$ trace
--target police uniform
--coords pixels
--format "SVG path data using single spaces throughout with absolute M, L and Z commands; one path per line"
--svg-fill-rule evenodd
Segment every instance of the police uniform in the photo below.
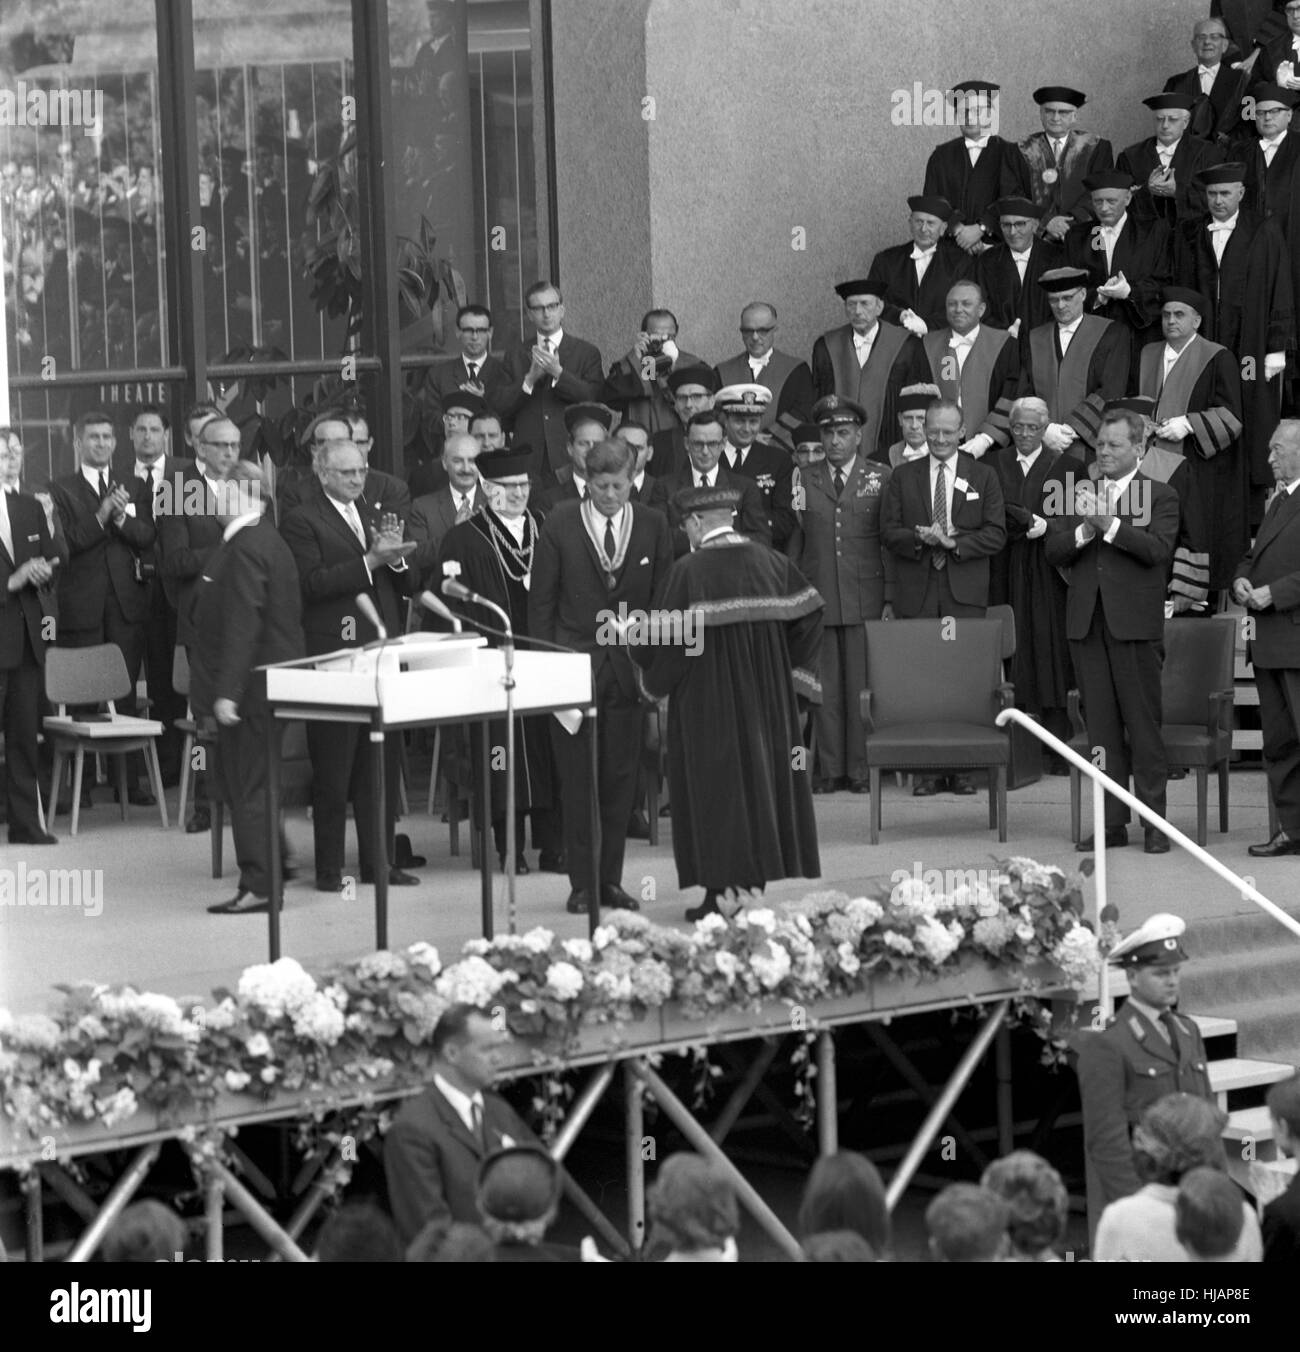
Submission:
M 1175 1092 L 1192 1093 L 1212 1101 L 1205 1046 L 1196 1025 L 1184 1016 L 1169 1012 L 1168 1021 L 1152 1019 L 1132 996 L 1103 1032 L 1085 1032 L 1079 1039 L 1077 1068 L 1082 1101 L 1090 1234 L 1094 1233 L 1102 1211 L 1109 1203 L 1138 1191 L 1141 1186 L 1132 1155 L 1131 1131 L 1145 1110 L 1164 1096 Z M 1179 941 L 1186 926 L 1176 915 L 1156 914 L 1112 950 L 1111 959 L 1128 968 L 1150 965 L 1179 965 L 1187 959 Z

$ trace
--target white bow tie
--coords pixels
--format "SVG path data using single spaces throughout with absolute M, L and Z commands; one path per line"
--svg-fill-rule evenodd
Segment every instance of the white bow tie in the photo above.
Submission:
M 950 348 L 964 347 L 971 347 L 975 339 L 968 335 L 962 336 L 954 333 L 950 338 L 949 345 Z
M 913 250 L 910 256 L 913 261 L 932 258 L 938 245 L 923 250 L 918 246 L 914 246 Z
M 1018 253 L 1012 250 L 1011 255 L 1014 261 L 1018 263 L 1027 262 L 1031 255 L 1032 247 L 1022 253 Z
M 1208 74 L 1216 74 L 1219 66 L 1211 67 L 1207 67 L 1202 65 L 1198 65 L 1197 72 L 1198 77 L 1202 77 Z
M 1261 138 L 1259 142 L 1261 150 L 1275 149 L 1279 146 L 1285 134 L 1284 133 L 1270 139 Z
M 1212 222 L 1207 225 L 1208 232 L 1212 234 L 1224 232 L 1231 232 L 1235 227 L 1235 222 L 1228 222 Z

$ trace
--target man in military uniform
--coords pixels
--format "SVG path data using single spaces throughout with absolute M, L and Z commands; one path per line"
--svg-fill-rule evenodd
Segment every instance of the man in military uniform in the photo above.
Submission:
M 720 461 L 734 474 L 745 477 L 757 486 L 767 516 L 772 545 L 779 551 L 784 549 L 794 527 L 793 517 L 784 505 L 788 501 L 793 462 L 786 444 L 765 439 L 762 424 L 773 397 L 771 391 L 761 384 L 737 384 L 722 387 L 715 396 L 714 407 L 722 416 L 726 440 Z M 802 420 L 797 418 L 791 425 L 791 432 Z
M 1125 967 L 1130 992 L 1126 1003 L 1104 1031 L 1083 1033 L 1079 1039 L 1077 1068 L 1082 1102 L 1090 1237 L 1106 1204 L 1137 1192 L 1141 1185 L 1132 1156 L 1131 1130 L 1146 1109 L 1169 1093 L 1184 1092 L 1212 1099 L 1205 1046 L 1194 1022 L 1172 1011 L 1178 999 L 1181 967 L 1188 958 L 1180 943 L 1186 922 L 1170 913 L 1155 914 L 1113 948 L 1109 960 Z
M 862 445 L 867 415 L 859 403 L 831 394 L 816 403 L 812 414 L 819 425 L 825 459 L 800 470 L 800 489 L 793 503 L 798 524 L 788 553 L 799 569 L 825 599 L 821 668 L 822 704 L 813 712 L 818 754 L 813 793 L 827 793 L 846 788 L 855 793 L 868 792 L 864 729 L 858 699 L 866 684 L 866 620 L 891 619 L 896 558 L 881 545 L 881 503 L 892 469 L 864 455 Z

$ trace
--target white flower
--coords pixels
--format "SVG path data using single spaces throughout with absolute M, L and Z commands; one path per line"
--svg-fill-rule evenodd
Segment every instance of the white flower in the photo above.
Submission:
M 256 1032 L 248 1038 L 245 1044 L 245 1048 L 248 1054 L 253 1057 L 269 1057 L 272 1052 L 271 1042 L 263 1032 Z
M 581 973 L 572 964 L 565 962 L 556 962 L 547 967 L 546 982 L 548 990 L 561 1000 L 571 1000 L 577 997 L 583 989 L 584 981 Z
M 407 958 L 411 966 L 424 968 L 430 976 L 436 976 L 441 970 L 440 956 L 436 947 L 424 941 L 420 941 L 408 947 L 407 952 Z
M 565 953 L 577 962 L 584 963 L 589 963 L 593 960 L 594 952 L 592 944 L 589 940 L 581 938 L 573 938 L 564 941 L 562 946 Z
M 979 884 L 973 890 L 974 906 L 978 917 L 986 919 L 999 915 L 1002 909 L 1001 903 L 994 891 L 984 884 Z
M 598 951 L 605 949 L 608 945 L 616 941 L 618 937 L 618 930 L 608 925 L 599 925 L 592 935 L 591 942 L 594 948 Z
M 705 938 L 714 934 L 726 932 L 729 927 L 726 918 L 719 913 L 714 912 L 695 922 L 695 935 L 699 938 Z
M 726 979 L 730 983 L 734 981 L 740 969 L 740 963 L 736 956 L 727 950 L 720 950 L 714 956 L 715 967 Z
M 310 1039 L 326 1045 L 334 1045 L 342 1035 L 345 1025 L 344 1015 L 336 1003 L 324 993 L 318 992 L 313 998 L 294 1011 L 292 1019 L 294 1032 L 297 1036 Z
M 956 938 L 938 921 L 931 919 L 925 919 L 916 926 L 913 937 L 915 945 L 935 966 L 941 965 L 956 949 L 960 940 L 960 935 Z
M 886 932 L 883 937 L 884 944 L 889 948 L 903 955 L 912 955 L 915 950 L 911 939 L 892 930 Z
M 783 945 L 770 941 L 767 945 L 768 954 L 756 953 L 750 958 L 750 965 L 762 985 L 767 989 L 775 989 L 788 974 L 791 967 L 791 961 L 789 953 Z
M 431 1037 L 439 1019 L 448 1006 L 436 993 L 426 991 L 419 994 L 408 992 L 399 992 L 395 998 L 396 1007 L 405 1015 L 411 1028 L 404 1030 L 408 1039 L 418 1045 L 428 1041 Z
M 632 984 L 630 974 L 601 969 L 592 978 L 592 986 L 606 999 L 613 1002 L 626 1002 L 632 998 Z M 526 1006 L 532 1003 L 535 1007 L 536 1002 L 525 1001 L 520 1004 L 527 1011 Z
M 242 1091 L 248 1084 L 251 1078 L 249 1074 L 238 1070 L 230 1069 L 225 1072 L 224 1081 L 227 1089 L 233 1092 Z
M 884 910 L 882 906 L 874 900 L 864 897 L 850 899 L 845 906 L 846 913 L 855 919 L 861 922 L 863 929 L 869 928 L 877 923 L 883 918 Z
M 12 1046 L 33 1051 L 53 1050 L 59 1045 L 62 1035 L 58 1024 L 49 1016 L 38 1013 L 19 1015 L 13 1019 L 5 1035 L 7 1043 Z
M 492 942 L 484 938 L 475 938 L 465 943 L 462 950 L 464 956 L 477 956 L 481 957 L 487 954 L 492 949 Z
M 1035 933 L 1032 924 L 1023 921 L 1015 926 L 1014 933 L 1015 937 L 1023 943 L 1028 943 L 1032 941 Z
M 125 1085 L 108 1098 L 99 1101 L 98 1110 L 104 1126 L 110 1129 L 133 1115 L 137 1110 L 137 1100 L 132 1090 Z
M 346 1010 L 349 1001 L 348 991 L 337 983 L 333 983 L 322 992 L 339 1010 Z
M 202 1021 L 209 1031 L 223 1031 L 233 1026 L 237 1019 L 237 1010 L 233 1001 L 228 996 L 217 1006 L 204 1012 Z
M 521 942 L 523 947 L 536 954 L 541 954 L 550 950 L 555 938 L 554 932 L 543 927 L 537 927 L 522 936 Z
M 260 1073 L 260 1078 L 264 1084 L 272 1084 L 276 1080 L 278 1073 L 277 1068 L 273 1066 L 265 1066 Z
M 238 984 L 238 995 L 241 1001 L 263 1011 L 273 1020 L 278 1020 L 312 998 L 317 988 L 314 980 L 293 958 L 281 958 L 276 963 L 255 965 L 245 970 Z
M 891 907 L 909 917 L 915 919 L 933 915 L 935 908 L 935 899 L 929 888 L 919 879 L 912 877 L 899 882 L 891 891 L 890 902 Z
M 107 1039 L 108 1032 L 102 1021 L 94 1015 L 88 1014 L 79 1019 L 75 1027 L 77 1033 L 97 1041 Z
M 1072 985 L 1082 988 L 1100 968 L 1101 961 L 1095 934 L 1084 926 L 1077 924 L 1065 934 L 1052 952 L 1052 960 L 1064 973 Z
M 774 933 L 776 928 L 776 916 L 771 908 L 755 908 L 743 912 L 741 918 L 750 927 L 762 929 L 766 933 L 770 935 Z
M 469 956 L 445 969 L 436 980 L 435 987 L 438 994 L 450 1004 L 466 1004 L 485 1009 L 500 989 L 516 974 L 500 973 L 480 956 Z
M 851 976 L 856 974 L 860 969 L 861 964 L 852 945 L 847 942 L 842 942 L 836 948 L 840 969 L 847 975 Z
M 355 970 L 358 977 L 362 979 L 376 979 L 381 980 L 404 977 L 407 973 L 408 967 L 404 959 L 388 950 L 379 950 L 358 960 Z

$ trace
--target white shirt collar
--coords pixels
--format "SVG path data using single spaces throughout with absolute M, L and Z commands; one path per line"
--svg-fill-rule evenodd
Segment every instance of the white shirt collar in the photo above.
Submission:
M 1023 455 L 1017 450 L 1017 460 L 1020 464 L 1032 467 L 1041 452 L 1043 447 L 1041 442 L 1029 455 Z
M 1120 478 L 1113 481 L 1117 488 L 1115 496 L 1116 501 L 1121 497 L 1138 471 L 1138 467 L 1135 467 L 1132 471 Z M 1107 482 L 1103 476 L 1099 476 L 1098 484 Z
M 536 343 L 539 347 L 545 342 L 549 342 L 552 346 L 553 351 L 557 350 L 564 337 L 564 332 L 562 328 L 549 335 L 536 334 Z
M 1300 479 L 1297 479 L 1283 486 L 1283 490 L 1289 495 L 1293 493 L 1298 486 L 1300 486 Z
M 1184 353 L 1190 345 L 1190 341 L 1180 350 L 1175 350 L 1167 341 L 1164 347 L 1163 356 L 1163 360 L 1166 366 L 1171 366 Z
M 1197 69 L 1197 73 L 1198 77 L 1205 74 L 1212 74 L 1217 76 L 1220 63 L 1216 63 L 1212 66 L 1207 66 L 1198 62 Z
M 909 461 L 919 459 L 924 457 L 928 458 L 929 454 L 928 443 L 923 443 L 919 448 L 912 448 L 905 442 L 902 443 L 902 454 L 904 461 Z
M 864 334 L 860 334 L 855 330 L 851 330 L 852 338 L 855 346 L 862 346 L 874 343 L 874 339 L 878 335 L 879 323 L 877 322 Z
M 963 134 L 964 145 L 967 150 L 976 149 L 984 149 L 988 144 L 992 133 L 986 132 L 977 138 L 972 138 Z
M 262 515 L 262 509 L 259 508 L 242 514 L 229 522 L 223 533 L 223 541 L 228 541 L 242 529 L 259 521 Z
M 351 513 L 356 507 L 356 502 L 343 502 L 326 493 L 325 495 L 328 500 L 348 524 L 351 530 L 353 519 Z M 360 520 L 359 510 L 355 519 Z
M 851 476 L 858 457 L 856 451 L 854 456 L 839 468 L 839 472 L 843 474 L 846 485 Z M 833 477 L 836 472 L 836 468 L 827 461 L 826 466 L 828 473 Z
M 517 543 L 522 544 L 525 526 L 525 517 L 522 515 L 510 518 L 502 516 L 498 518 L 510 533 Z
M 98 495 L 99 489 L 99 483 L 100 469 L 84 463 L 81 468 L 84 478 Z M 102 471 L 108 483 L 113 484 L 112 466 L 104 466 Z
M 473 505 L 477 488 L 472 488 L 467 491 L 459 489 L 453 484 L 449 484 L 453 506 L 459 508 L 462 503 L 472 507 Z
M 702 536 L 700 542 L 701 545 L 713 538 L 722 535 L 732 533 L 734 527 L 731 525 L 726 525 L 713 528 Z
M 616 538 L 620 534 L 622 527 L 625 513 L 629 512 L 629 505 L 625 502 L 613 516 L 606 518 L 612 527 Z M 598 519 L 601 533 L 603 533 L 604 527 Z M 600 514 L 597 514 L 599 519 Z
M 954 331 L 950 331 L 949 346 L 964 345 L 973 346 L 980 333 L 981 325 L 977 324 L 965 335 L 959 335 Z
M 942 460 L 930 453 L 929 458 L 929 468 L 931 480 L 935 477 L 938 468 L 941 464 L 946 470 L 951 470 L 955 476 L 956 470 L 957 454 L 952 455 L 946 460 Z
M 937 242 L 928 247 L 923 247 L 913 241 L 912 252 L 910 256 L 913 260 L 932 257 L 938 246 Z
M 160 475 L 164 472 L 165 456 L 160 456 L 148 464 L 137 461 L 133 462 L 134 476 L 140 479 L 153 478 L 155 471 Z
M 1068 324 L 1058 324 L 1058 328 L 1061 334 L 1066 335 L 1073 335 L 1079 326 L 1083 316 L 1082 314 Z
M 645 471 L 643 470 L 634 477 L 633 482 L 633 486 L 637 492 L 641 492 L 645 477 Z
M 1240 211 L 1238 211 L 1225 221 L 1221 222 L 1216 221 L 1211 218 L 1207 223 L 1207 227 L 1218 227 L 1225 232 L 1229 232 L 1235 229 L 1238 223 Z
M 1163 145 L 1157 141 L 1155 146 L 1156 152 L 1159 157 L 1172 157 L 1176 152 L 1181 142 L 1181 136 L 1178 141 L 1168 145 Z
M 573 476 L 573 481 L 578 488 L 580 498 L 586 499 L 587 491 L 587 481 L 585 476 L 578 474 L 575 469 Z
M 477 1092 L 470 1096 L 453 1085 L 436 1071 L 433 1076 L 434 1085 L 443 1095 L 456 1112 L 468 1130 L 473 1132 L 474 1126 L 472 1108 L 476 1103 L 482 1111 L 483 1105 L 483 1095 Z
M 1126 211 L 1113 226 L 1101 226 L 1102 231 L 1109 234 L 1114 237 L 1121 231 L 1126 223 L 1127 217 Z
M 1019 261 L 1028 260 L 1032 252 L 1032 241 L 1031 244 L 1022 251 L 1018 252 L 1013 249 L 1009 249 L 1013 260 Z
M 747 353 L 747 360 L 751 370 L 763 370 L 769 362 L 772 356 L 774 349 L 769 349 L 767 353 L 761 358 L 755 358 Z
M 1259 143 L 1261 147 L 1270 147 L 1278 145 L 1287 136 L 1287 130 L 1283 130 L 1274 136 L 1269 138 L 1259 137 Z

